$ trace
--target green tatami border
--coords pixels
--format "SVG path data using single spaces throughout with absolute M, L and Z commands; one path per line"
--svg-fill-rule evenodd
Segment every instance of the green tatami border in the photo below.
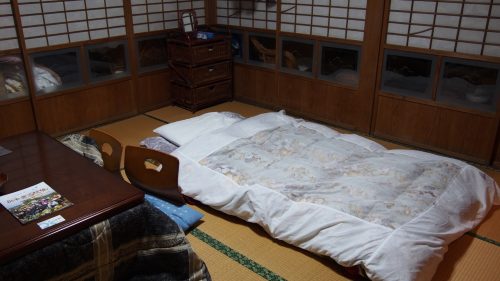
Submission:
M 285 281 L 287 280 L 280 276 L 263 266 L 247 257 L 221 242 L 199 229 L 195 228 L 189 232 L 195 237 L 204 242 L 216 250 L 242 265 L 257 274 L 269 281 Z

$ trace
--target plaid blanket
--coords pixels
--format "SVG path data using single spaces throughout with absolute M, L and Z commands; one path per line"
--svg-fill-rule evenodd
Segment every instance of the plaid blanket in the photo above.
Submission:
M 151 205 L 146 202 L 92 226 L 74 235 L 5 264 L 0 265 L 0 280 L 211 280 L 210 276 L 204 263 L 193 251 L 183 232 L 175 222 Z
M 85 135 L 79 134 L 71 134 L 63 137 L 60 142 L 67 146 L 81 155 L 90 159 L 96 164 L 103 167 L 103 161 L 101 153 L 95 140 Z

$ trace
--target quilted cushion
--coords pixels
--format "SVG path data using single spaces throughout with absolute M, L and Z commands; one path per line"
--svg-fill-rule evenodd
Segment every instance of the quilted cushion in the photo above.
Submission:
M 152 195 L 146 194 L 145 199 L 157 208 L 167 215 L 179 225 L 183 231 L 187 230 L 192 226 L 198 222 L 204 215 L 185 204 L 181 206 L 177 206 L 173 204 Z

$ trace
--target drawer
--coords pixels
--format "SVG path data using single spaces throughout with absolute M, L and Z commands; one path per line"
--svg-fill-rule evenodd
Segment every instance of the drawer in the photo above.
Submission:
M 173 62 L 177 62 L 191 64 L 202 64 L 211 62 L 216 61 L 226 60 L 230 59 L 231 54 L 229 42 L 224 40 L 225 41 L 220 41 L 212 42 L 205 44 L 191 46 L 179 44 L 169 44 L 169 56 Z
M 200 103 L 200 104 L 212 102 L 214 100 L 222 99 L 231 97 L 231 81 L 223 81 L 223 82 L 196 88 L 195 93 L 195 99 L 196 103 Z
M 177 73 L 181 76 L 185 78 L 192 84 L 197 86 L 221 80 L 230 79 L 232 78 L 232 65 L 231 61 L 224 61 L 226 62 L 217 63 L 194 67 L 187 65 L 174 65 Z M 178 75 L 174 76 L 174 80 L 180 83 L 187 83 Z
M 191 88 L 177 83 L 172 83 L 172 87 L 175 103 L 181 106 L 192 110 L 196 110 L 200 108 L 207 107 L 211 105 L 226 101 L 232 98 L 232 87 L 231 80 L 227 80 L 216 83 L 204 86 Z

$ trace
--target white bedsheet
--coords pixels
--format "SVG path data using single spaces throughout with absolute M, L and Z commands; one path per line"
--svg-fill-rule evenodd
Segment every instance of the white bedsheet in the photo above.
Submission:
M 361 266 L 369 278 L 376 280 L 427 280 L 431 279 L 450 242 L 476 226 L 486 215 L 492 205 L 500 203 L 500 189 L 495 182 L 481 171 L 463 162 L 418 151 L 404 150 L 388 150 L 376 143 L 356 135 L 341 134 L 324 126 L 289 117 L 281 113 L 267 113 L 235 123 L 227 128 L 194 139 L 174 152 L 181 162 L 179 182 L 183 193 L 216 209 L 260 225 L 272 236 L 312 252 L 330 257 L 343 266 Z

